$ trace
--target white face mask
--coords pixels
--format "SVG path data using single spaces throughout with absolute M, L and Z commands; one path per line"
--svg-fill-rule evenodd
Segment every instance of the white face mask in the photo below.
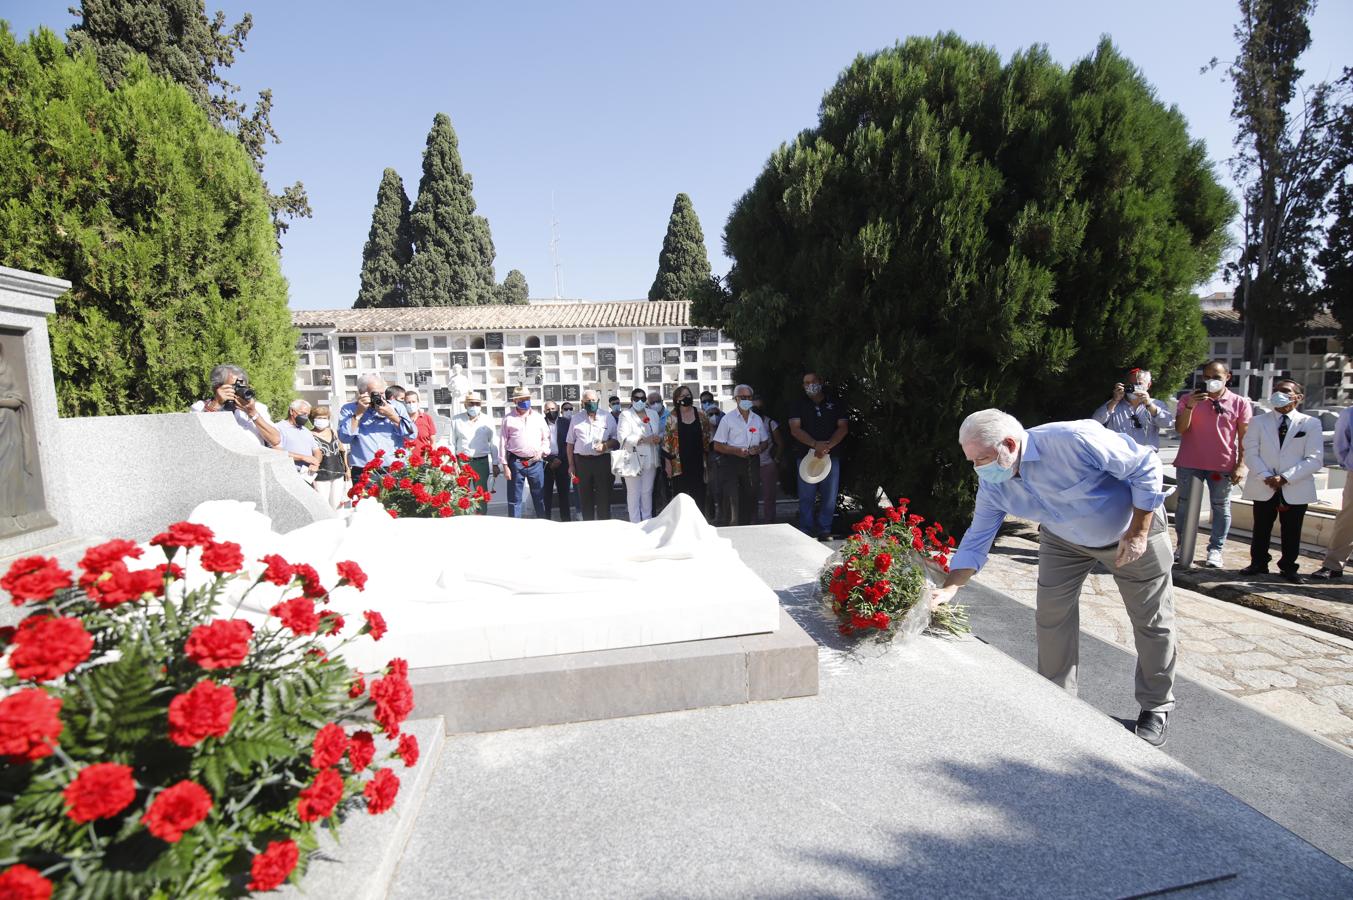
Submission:
M 480 413 L 480 408 L 478 405 L 475 405 L 467 407 L 467 415 L 472 419 L 477 417 Z
M 1220 379 L 1210 379 L 1205 382 L 1204 387 L 1207 393 L 1216 393 L 1221 391 L 1225 386 L 1225 382 Z
M 1275 410 L 1289 405 L 1293 403 L 1294 397 L 1285 392 L 1275 391 L 1269 398 L 1271 405 Z
M 324 430 L 328 428 L 330 419 L 321 417 L 322 418 L 316 418 L 313 423 L 316 430 Z

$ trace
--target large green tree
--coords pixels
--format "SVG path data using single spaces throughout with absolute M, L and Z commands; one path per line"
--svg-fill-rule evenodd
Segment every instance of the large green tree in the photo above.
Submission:
M 1232 116 L 1237 125 L 1236 151 L 1230 166 L 1243 195 L 1240 256 L 1227 269 L 1237 282 L 1236 307 L 1244 315 L 1244 358 L 1257 362 L 1280 344 L 1298 335 L 1322 303 L 1317 271 L 1325 226 L 1330 217 L 1335 188 L 1342 183 L 1349 166 L 1350 74 L 1347 69 L 1339 80 L 1302 86 L 1299 61 L 1312 42 L 1309 19 L 1315 8 L 1315 0 L 1239 0 L 1240 19 L 1235 29 L 1239 53 L 1225 68 L 1234 88 Z
M 66 32 L 72 54 L 92 51 L 108 86 L 115 89 L 127 76 L 133 60 L 144 55 L 152 72 L 181 84 L 213 122 L 235 133 L 261 175 L 268 141 L 280 141 L 270 121 L 272 90 L 261 90 L 252 110 L 235 98 L 238 88 L 223 76 L 241 52 L 252 25 L 252 16 L 246 13 L 238 23 L 228 27 L 224 12 L 218 11 L 208 20 L 204 0 L 84 0 L 69 11 L 80 20 Z M 302 182 L 297 182 L 276 195 L 268 194 L 277 234 L 285 233 L 290 218 L 311 216 L 311 208 Z
M 659 259 L 658 271 L 648 296 L 648 300 L 687 300 L 692 289 L 704 284 L 710 277 L 711 269 L 701 227 L 689 196 L 678 192 L 674 202 Z
M 493 262 L 495 254 L 487 220 L 476 214 L 472 177 L 464 171 L 458 148 L 458 140 L 448 115 L 437 113 L 427 139 L 418 194 L 410 216 L 415 252 L 407 271 L 408 303 L 414 306 L 474 305 L 494 302 L 495 288 Z
M 359 292 L 354 308 L 407 306 L 405 279 L 406 268 L 411 260 L 413 249 L 409 218 L 410 203 L 399 175 L 393 168 L 386 168 L 379 186 L 368 239 L 363 250 Z
M 840 393 L 851 411 L 852 440 L 845 471 L 850 494 L 871 501 L 880 486 L 892 496 L 908 496 L 925 512 L 951 517 L 970 508 L 974 480 L 955 440 L 961 418 L 982 407 L 1004 407 L 1029 424 L 1088 416 L 1129 364 L 1152 368 L 1162 393 L 1180 383 L 1208 349 L 1192 287 L 1215 271 L 1234 206 L 1213 175 L 1201 142 L 1190 139 L 1183 116 L 1162 104 L 1138 71 L 1107 42 L 1067 70 L 1037 46 L 1003 63 L 997 52 L 943 33 L 855 59 L 821 102 L 818 124 L 773 152 L 761 175 L 732 211 L 725 232 L 725 251 L 734 262 L 726 283 L 710 282 L 693 309 L 698 321 L 726 328 L 741 346 L 739 377 L 762 388 L 774 410 L 801 396 L 800 375 L 815 369 Z
M 527 304 L 529 299 L 529 286 L 523 273 L 519 270 L 513 269 L 507 275 L 502 284 L 498 286 L 496 294 L 496 302 L 503 304 L 520 305 Z
M 263 399 L 278 410 L 289 397 L 295 368 L 294 339 L 265 186 L 246 152 L 234 138 L 214 125 L 183 87 L 151 73 L 144 59 L 132 59 L 116 89 L 107 88 L 92 54 L 68 55 L 61 39 L 44 29 L 22 44 L 0 23 L 0 257 L 9 265 L 71 280 L 74 287 L 60 298 L 49 328 L 60 411 L 66 416 L 181 411 L 206 392 L 209 367 L 228 360 L 244 366 Z

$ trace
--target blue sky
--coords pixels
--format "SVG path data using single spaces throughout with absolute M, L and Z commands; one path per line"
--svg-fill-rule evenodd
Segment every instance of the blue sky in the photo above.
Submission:
M 283 141 L 268 153 L 267 175 L 274 188 L 303 179 L 316 217 L 296 222 L 285 239 L 282 259 L 294 309 L 350 306 L 356 293 L 361 251 L 383 167 L 397 168 L 413 200 L 421 171 L 421 151 L 435 112 L 450 114 L 480 210 L 491 223 L 499 281 L 512 268 L 522 269 L 536 298 L 555 293 L 549 246 L 552 193 L 559 225 L 563 296 L 587 299 L 642 298 L 649 289 L 674 195 L 688 192 L 702 223 L 715 272 L 725 272 L 721 230 L 733 203 L 749 187 L 773 148 L 815 122 L 819 99 L 855 55 L 888 46 L 898 39 L 948 30 L 998 49 L 1003 56 L 1040 42 L 1064 65 L 1089 53 L 1105 33 L 1142 69 L 1164 101 L 1178 106 L 1218 163 L 1231 153 L 1230 90 L 1217 74 L 1199 74 L 1209 58 L 1233 56 L 1234 0 L 1027 2 L 848 2 L 686 2 L 665 8 L 649 3 L 388 3 L 207 2 L 234 20 L 252 10 L 255 22 L 244 53 L 228 75 L 251 99 L 261 86 L 274 89 L 273 122 Z M 1314 45 L 1304 61 L 1309 77 L 1329 78 L 1353 61 L 1353 2 L 1324 0 L 1313 19 Z M 64 32 L 69 0 L 8 0 L 0 13 L 20 35 L 42 24 Z

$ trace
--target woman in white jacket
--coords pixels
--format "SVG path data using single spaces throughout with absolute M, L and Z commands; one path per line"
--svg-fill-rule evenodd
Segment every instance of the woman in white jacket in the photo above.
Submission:
M 613 456 L 613 471 L 623 476 L 626 485 L 629 520 L 635 523 L 651 518 L 653 486 L 660 455 L 658 446 L 662 438 L 662 425 L 660 417 L 647 409 L 647 393 L 637 387 L 631 394 L 631 405 L 620 414 L 617 430 L 620 451 Z

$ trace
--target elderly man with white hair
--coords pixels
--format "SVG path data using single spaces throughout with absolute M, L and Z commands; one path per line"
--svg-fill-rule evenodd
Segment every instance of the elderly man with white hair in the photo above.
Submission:
M 290 456 L 299 472 L 306 475 L 312 480 L 322 459 L 322 454 L 312 432 L 309 428 L 309 416 L 312 406 L 307 400 L 297 398 L 289 406 L 288 417 L 275 423 L 280 439 L 279 448 Z
M 343 405 L 340 411 L 338 425 L 339 440 L 349 446 L 349 460 L 353 470 L 360 470 L 380 452 L 384 451 L 382 468 L 392 462 L 395 450 L 403 447 L 405 441 L 416 435 L 416 428 L 402 401 L 385 398 L 386 383 L 378 374 L 366 373 L 358 377 L 356 400 Z
M 1176 655 L 1170 545 L 1165 523 L 1161 464 L 1155 452 L 1090 420 L 1051 423 L 1026 430 L 1013 416 L 990 408 L 970 415 L 961 425 L 959 439 L 964 453 L 980 479 L 973 519 L 956 552 L 944 585 L 931 593 L 931 604 L 947 602 L 982 567 L 1004 518 L 1010 514 L 1041 524 L 1036 617 L 1039 673 L 1073 694 L 1076 690 L 1079 637 L 1079 596 L 1084 579 L 1098 563 L 1105 566 L 1115 578 L 1131 621 L 1138 655 L 1135 680 L 1136 698 L 1141 708 L 1135 729 L 1138 736 L 1157 747 L 1165 743 L 1168 712 L 1174 708 L 1173 686 Z
M 721 419 L 713 437 L 713 449 L 721 455 L 720 468 L 721 494 L 723 499 L 720 525 L 750 525 L 753 521 L 760 482 L 760 454 L 769 440 L 769 433 L 764 421 L 754 410 L 753 389 L 745 384 L 738 384 L 733 393 L 737 409 Z

